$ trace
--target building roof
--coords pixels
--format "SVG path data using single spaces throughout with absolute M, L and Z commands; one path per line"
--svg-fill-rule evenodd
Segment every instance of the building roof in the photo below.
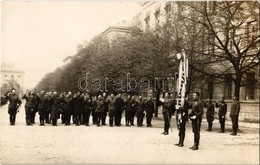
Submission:
M 10 63 L 2 63 L 1 66 L 1 72 L 14 72 L 19 73 L 23 73 L 25 72 L 17 68 L 14 64 Z
M 110 33 L 114 31 L 117 32 L 123 32 L 127 33 L 131 31 L 132 29 L 133 31 L 133 28 L 131 24 L 131 22 L 125 21 L 122 22 L 115 25 L 113 25 L 109 27 L 99 35 L 103 37 L 104 36 L 105 36 Z

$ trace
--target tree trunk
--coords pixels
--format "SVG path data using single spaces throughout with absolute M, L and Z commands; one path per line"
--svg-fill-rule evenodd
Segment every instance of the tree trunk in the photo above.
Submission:
M 156 87 L 157 91 L 156 92 L 156 102 L 155 113 L 155 117 L 158 117 L 158 110 L 159 104 L 160 94 L 162 89 L 162 85 L 160 84 L 159 86 L 157 82 Z
M 234 93 L 238 100 L 239 100 L 240 94 L 240 89 L 242 77 L 242 73 L 240 71 L 236 71 L 235 87 L 235 89 Z

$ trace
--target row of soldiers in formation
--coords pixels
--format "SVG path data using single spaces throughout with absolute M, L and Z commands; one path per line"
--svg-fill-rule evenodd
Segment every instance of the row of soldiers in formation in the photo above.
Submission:
M 34 90 L 27 93 L 22 97 L 27 100 L 25 105 L 26 123 L 28 125 L 35 123 L 35 116 L 36 112 L 39 112 L 40 120 L 40 125 L 44 125 L 45 122 L 50 123 L 55 127 L 57 124 L 57 119 L 61 118 L 62 122 L 66 125 L 70 125 L 71 116 L 73 116 L 73 123 L 77 125 L 84 124 L 89 126 L 89 118 L 92 113 L 93 124 L 97 124 L 97 126 L 106 125 L 106 117 L 109 113 L 109 125 L 111 126 L 115 125 L 120 126 L 123 112 L 125 109 L 125 114 L 126 126 L 134 125 L 134 117 L 137 116 L 137 126 L 139 127 L 143 126 L 143 120 L 146 112 L 147 127 L 152 127 L 151 123 L 154 111 L 154 103 L 150 96 L 145 102 L 141 96 L 135 99 L 135 96 L 130 96 L 129 94 L 126 100 L 121 99 L 121 93 L 116 96 L 112 94 L 108 96 L 103 92 L 103 96 L 99 95 L 90 97 L 90 95 L 77 93 L 72 96 L 72 92 L 64 93 L 58 96 L 57 92 L 50 93 L 45 93 L 42 90 L 37 96 Z M 162 106 L 162 110 L 164 122 L 164 130 L 163 135 L 168 135 L 172 116 L 176 112 L 176 120 L 179 132 L 179 142 L 175 145 L 182 147 L 184 143 L 186 128 L 186 122 L 190 119 L 192 123 L 192 130 L 194 134 L 194 145 L 189 149 L 198 150 L 198 148 L 200 137 L 200 131 L 204 106 L 202 102 L 199 101 L 199 93 L 195 92 L 193 95 L 193 103 L 191 104 L 186 100 L 183 107 L 176 109 L 174 98 L 166 93 L 164 97 L 158 103 Z M 10 124 L 14 125 L 17 111 L 22 102 L 16 94 L 14 88 L 11 92 L 6 94 L 6 97 L 9 101 L 8 113 L 10 114 Z M 233 131 L 230 135 L 236 135 L 238 128 L 238 120 L 240 109 L 240 104 L 235 95 L 231 106 L 230 115 Z M 221 97 L 219 102 L 215 105 L 219 108 L 218 112 L 220 127 L 220 132 L 224 133 L 225 129 L 225 124 L 227 109 L 227 105 L 224 100 L 224 97 Z M 208 125 L 207 131 L 212 131 L 212 124 L 214 119 L 215 107 L 209 98 L 206 105 L 207 109 L 206 114 Z M 188 113 L 188 109 L 192 109 L 190 113 Z
M 189 149 L 195 150 L 199 150 L 200 132 L 204 105 L 199 99 L 199 93 L 194 91 L 193 95 L 193 102 L 191 105 L 186 98 L 183 107 L 176 109 L 176 122 L 178 126 L 179 134 L 179 141 L 176 145 L 183 148 L 184 143 L 186 128 L 186 122 L 190 119 L 192 123 L 192 131 L 194 134 L 194 145 Z M 172 101 L 167 92 L 162 100 L 161 98 L 162 109 L 164 121 L 164 132 L 161 134 L 168 135 L 169 133 L 169 128 L 170 126 Z M 232 128 L 233 132 L 229 135 L 237 135 L 238 125 L 238 120 L 240 109 L 240 104 L 235 95 L 233 97 L 233 103 L 231 104 L 230 115 L 231 120 L 232 124 Z M 221 97 L 219 101 L 215 104 L 218 108 L 218 115 L 219 119 L 220 127 L 221 128 L 219 132 L 224 133 L 225 131 L 225 124 L 227 109 L 227 105 L 224 100 L 224 97 Z M 207 131 L 212 131 L 212 124 L 214 119 L 215 109 L 214 105 L 210 98 L 205 105 L 207 109 L 206 111 L 206 115 L 208 123 L 208 127 Z M 190 113 L 188 113 L 188 109 L 192 109 Z
M 96 126 L 106 125 L 106 120 L 107 114 L 109 117 L 109 126 L 121 126 L 121 121 L 123 112 L 125 109 L 125 114 L 126 126 L 134 126 L 134 117 L 137 117 L 137 127 L 145 126 L 143 124 L 144 117 L 146 116 L 147 127 L 152 127 L 152 124 L 151 124 L 154 111 L 154 104 L 150 96 L 145 102 L 140 95 L 137 99 L 137 97 L 128 95 L 127 101 L 121 97 L 121 94 L 116 95 L 112 94 L 108 96 L 104 92 L 103 95 L 93 96 L 86 94 L 78 92 L 73 95 L 71 92 L 63 93 L 59 95 L 55 92 L 51 93 L 51 92 L 46 93 L 42 90 L 39 94 L 35 94 L 35 89 L 30 92 L 26 93 L 23 97 L 26 101 L 25 105 L 26 121 L 26 125 L 31 125 L 35 123 L 35 116 L 38 111 L 39 114 L 40 126 L 44 126 L 45 123 L 52 123 L 53 126 L 57 126 L 57 120 L 61 118 L 61 122 L 66 125 L 71 125 L 71 115 L 74 124 L 79 125 L 85 124 L 83 125 L 89 126 L 90 115 L 92 115 L 93 123 L 98 125 Z M 15 93 L 15 90 L 12 90 L 12 92 L 7 94 L 6 97 L 10 102 L 9 106 L 10 122 L 11 126 L 15 124 L 15 119 L 18 107 L 21 105 L 21 102 Z

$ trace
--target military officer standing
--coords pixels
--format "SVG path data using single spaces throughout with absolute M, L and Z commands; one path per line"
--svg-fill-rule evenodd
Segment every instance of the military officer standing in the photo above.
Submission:
M 24 95 L 23 98 L 24 99 L 26 100 L 25 108 L 26 118 L 26 123 L 28 126 L 32 125 L 31 118 L 32 120 L 32 113 L 33 113 L 37 103 L 35 102 L 37 102 L 36 99 L 36 94 L 35 96 L 34 91 L 30 92 L 29 92 Z
M 17 111 L 22 102 L 21 101 L 16 93 L 16 91 L 17 90 L 13 89 L 12 88 L 11 93 L 9 92 L 5 95 L 7 96 L 4 98 L 9 100 L 8 112 L 10 116 L 9 115 L 10 125 L 15 125 L 15 123 Z
M 205 131 L 212 131 L 212 124 L 214 120 L 214 116 L 215 110 L 214 104 L 212 103 L 211 98 L 208 98 L 207 103 L 207 107 L 206 116 L 208 124 L 208 129 Z
M 136 113 L 137 117 L 137 126 L 139 127 L 143 126 L 142 122 L 143 122 L 144 111 L 145 105 L 143 100 L 141 96 L 139 96 L 139 98 L 137 100 L 137 109 Z
M 188 109 L 190 109 L 190 106 L 187 100 L 187 97 L 184 103 L 184 106 L 179 108 L 177 111 L 177 115 L 176 116 L 179 133 L 178 134 L 179 138 L 179 142 L 176 144 L 174 145 L 181 147 L 185 146 L 184 145 L 184 143 L 186 128 L 186 123 L 188 119 Z
M 102 120 L 104 109 L 104 102 L 101 96 L 102 95 L 98 95 L 98 98 L 96 102 L 97 107 L 96 105 L 96 111 L 95 111 L 97 115 L 97 125 L 99 128 L 100 124 L 101 120 Z
M 151 98 L 152 97 L 148 96 L 147 101 L 145 106 L 146 114 L 146 119 L 147 127 L 152 127 L 151 121 L 152 122 L 153 113 L 155 112 L 154 107 L 154 103 Z
M 219 102 L 217 103 L 217 107 L 219 107 L 218 114 L 220 126 L 220 130 L 219 133 L 224 133 L 225 131 L 225 119 L 226 121 L 225 117 L 227 112 L 227 105 L 224 100 L 224 97 L 221 97 Z
M 231 104 L 230 119 L 231 117 L 232 127 L 232 133 L 229 135 L 237 135 L 238 126 L 238 122 L 240 109 L 240 103 L 235 95 L 233 95 L 233 103 Z
M 90 96 L 91 95 L 86 94 L 84 97 L 84 99 L 82 103 L 83 109 L 83 123 L 87 126 L 89 126 L 89 121 L 91 110 L 92 102 Z
M 192 110 L 190 114 L 189 115 L 190 120 L 191 118 L 192 124 L 192 130 L 194 134 L 194 144 L 190 149 L 194 150 L 198 150 L 199 148 L 200 132 L 200 128 L 202 119 L 203 111 L 203 105 L 199 100 L 199 94 L 200 93 L 197 92 L 193 93 L 193 97 L 194 103 L 192 105 Z
M 110 127 L 113 127 L 115 119 L 115 97 L 112 93 L 111 95 L 108 102 L 109 112 L 109 123 Z
M 60 117 L 59 116 L 60 100 L 59 96 L 58 96 L 57 92 L 54 92 L 53 95 L 51 102 L 51 112 L 52 126 L 57 126 L 57 121 Z
M 162 108 L 164 123 L 164 132 L 161 134 L 168 135 L 169 133 L 170 121 L 170 117 L 169 113 L 171 106 L 171 99 L 169 97 L 168 93 L 165 93 L 165 97 L 160 100 L 161 104 L 162 104 Z
M 44 126 L 44 121 L 46 112 L 48 108 L 48 105 L 47 94 L 44 93 L 44 91 L 41 91 L 39 95 L 39 101 L 38 106 L 39 114 L 40 118 L 39 116 L 40 124 L 40 126 Z
M 104 107 L 104 111 L 102 117 L 102 125 L 106 125 L 106 118 L 108 111 L 108 98 L 106 94 L 107 93 L 103 93 L 103 97 Z
M 126 126 L 130 126 L 131 114 L 131 109 L 132 111 L 131 105 L 132 107 L 131 102 L 131 97 L 129 94 L 125 103 L 125 118 Z

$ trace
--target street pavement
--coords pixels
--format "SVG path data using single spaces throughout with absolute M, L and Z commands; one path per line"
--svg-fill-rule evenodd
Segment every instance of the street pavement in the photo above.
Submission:
M 86 126 L 65 126 L 59 122 L 58 126 L 54 127 L 50 125 L 43 126 L 39 126 L 39 117 L 37 113 L 36 118 L 36 123 L 32 126 L 26 126 L 25 121 L 25 114 L 23 104 L 17 116 L 16 126 L 10 126 L 7 110 L 7 105 L 3 105 L 0 111 L 0 164 L 33 164 L 37 163 L 54 164 L 144 164 L 259 164 L 259 125 L 239 122 L 240 130 L 237 137 L 229 135 L 231 130 L 231 125 L 228 120 L 226 124 L 227 133 L 218 133 L 219 129 L 218 121 L 215 119 L 212 132 L 206 132 L 206 119 L 202 122 L 200 148 L 196 152 L 188 148 L 193 145 L 193 134 L 191 128 L 191 122 L 187 123 L 186 135 L 184 147 L 178 147 L 173 144 L 178 143 L 178 133 L 174 117 L 171 122 L 172 128 L 172 132 L 166 136 L 161 134 L 163 131 L 163 121 L 160 114 L 158 118 L 153 118 L 153 128 L 148 128 L 145 126 L 141 128 L 134 126 L 130 127 L 126 127 L 123 118 L 121 127 L 111 127 L 107 126 L 97 127 L 96 125 Z

